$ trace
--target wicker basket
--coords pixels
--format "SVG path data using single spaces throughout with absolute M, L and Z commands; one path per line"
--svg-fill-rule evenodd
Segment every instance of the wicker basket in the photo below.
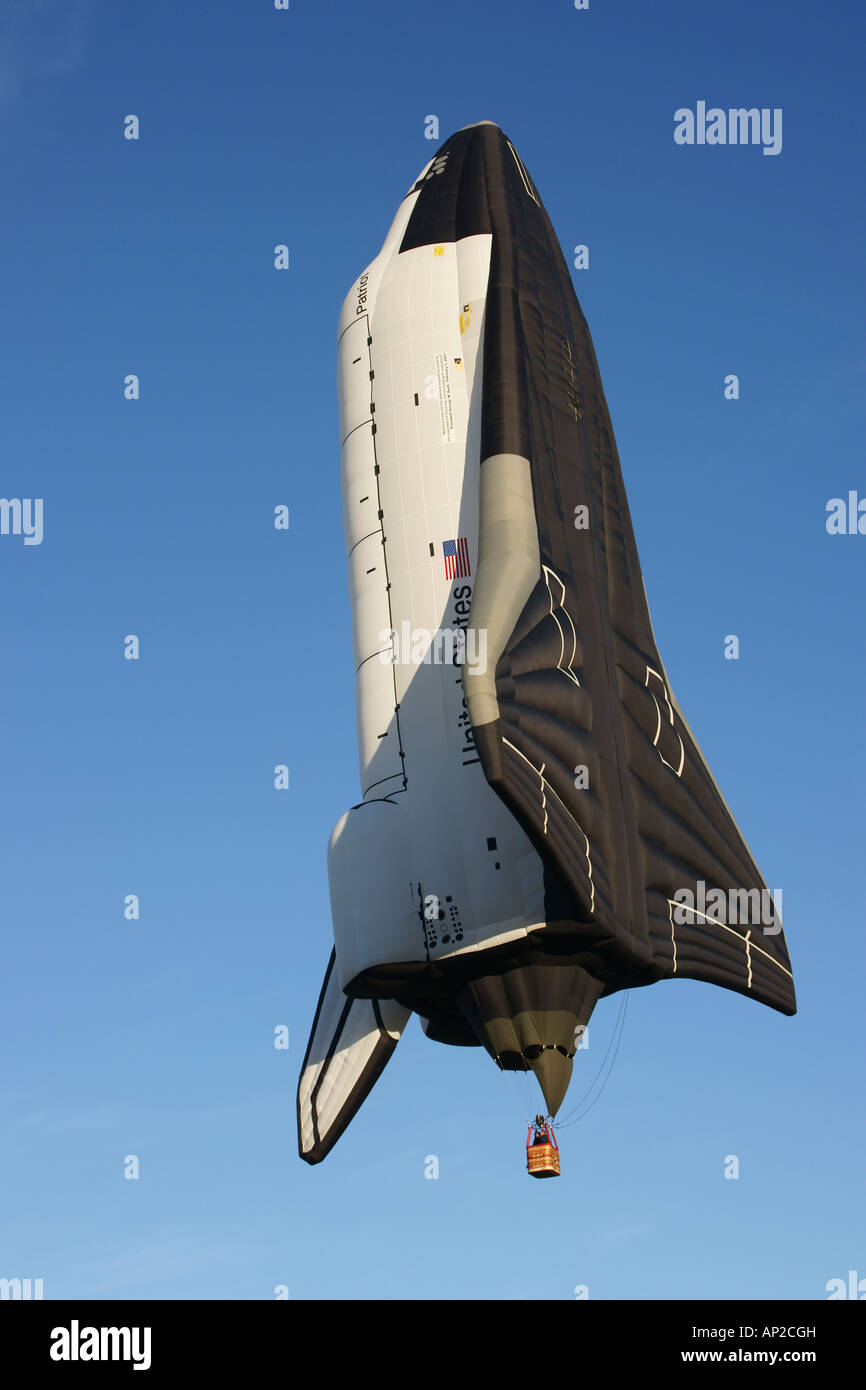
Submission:
M 535 1144 L 527 1147 L 527 1168 L 530 1175 L 537 1178 L 560 1176 L 560 1163 L 558 1149 L 551 1144 Z

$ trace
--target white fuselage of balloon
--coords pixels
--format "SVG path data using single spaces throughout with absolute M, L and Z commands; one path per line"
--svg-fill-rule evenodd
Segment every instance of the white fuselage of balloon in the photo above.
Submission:
M 418 193 L 404 199 L 379 255 L 353 285 L 343 304 L 339 327 L 339 388 L 342 490 L 353 632 L 359 760 L 363 804 L 341 817 L 330 839 L 329 876 L 339 979 L 344 988 L 365 970 L 390 963 L 425 961 L 493 947 L 545 926 L 542 861 L 513 816 L 487 782 L 477 753 L 463 689 L 462 664 L 486 662 L 486 633 L 471 630 L 470 615 L 476 569 L 485 297 L 492 249 L 489 233 L 398 252 Z

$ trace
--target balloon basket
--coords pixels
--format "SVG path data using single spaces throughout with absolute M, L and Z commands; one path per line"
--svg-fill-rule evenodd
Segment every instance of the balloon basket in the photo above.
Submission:
M 530 1175 L 537 1178 L 560 1177 L 560 1163 L 558 1149 L 550 1144 L 537 1144 L 527 1147 L 527 1168 Z

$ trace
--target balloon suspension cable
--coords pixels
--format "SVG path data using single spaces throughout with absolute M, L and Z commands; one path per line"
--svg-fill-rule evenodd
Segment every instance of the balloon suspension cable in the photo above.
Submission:
M 623 998 L 612 1036 L 598 1072 L 593 1081 L 573 1110 L 557 1123 L 557 1128 L 562 1129 L 570 1126 L 584 1118 L 600 1098 L 610 1078 L 617 1057 L 623 1034 L 628 1000 L 628 991 L 623 991 Z M 595 1088 L 603 1072 L 612 1048 L 615 1048 L 610 1063 L 598 1093 L 582 1112 L 581 1107 Z

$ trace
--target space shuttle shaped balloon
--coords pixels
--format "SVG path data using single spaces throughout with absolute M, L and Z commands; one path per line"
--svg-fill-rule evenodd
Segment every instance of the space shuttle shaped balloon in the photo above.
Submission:
M 342 307 L 338 344 L 343 506 L 353 627 L 361 802 L 341 817 L 331 837 L 328 859 L 335 946 L 322 988 L 298 1090 L 300 1153 L 313 1164 L 325 1157 L 381 1074 L 412 1011 L 436 1042 L 483 1046 L 502 1068 L 535 1071 L 551 1115 L 565 1097 L 579 1036 L 600 996 L 681 976 L 725 986 L 790 1015 L 796 1010 L 790 962 L 774 903 L 672 693 L 653 634 L 614 437 L 590 335 L 550 220 L 518 152 L 497 125 L 483 121 L 449 138 L 404 197 L 380 254 L 355 282 Z

